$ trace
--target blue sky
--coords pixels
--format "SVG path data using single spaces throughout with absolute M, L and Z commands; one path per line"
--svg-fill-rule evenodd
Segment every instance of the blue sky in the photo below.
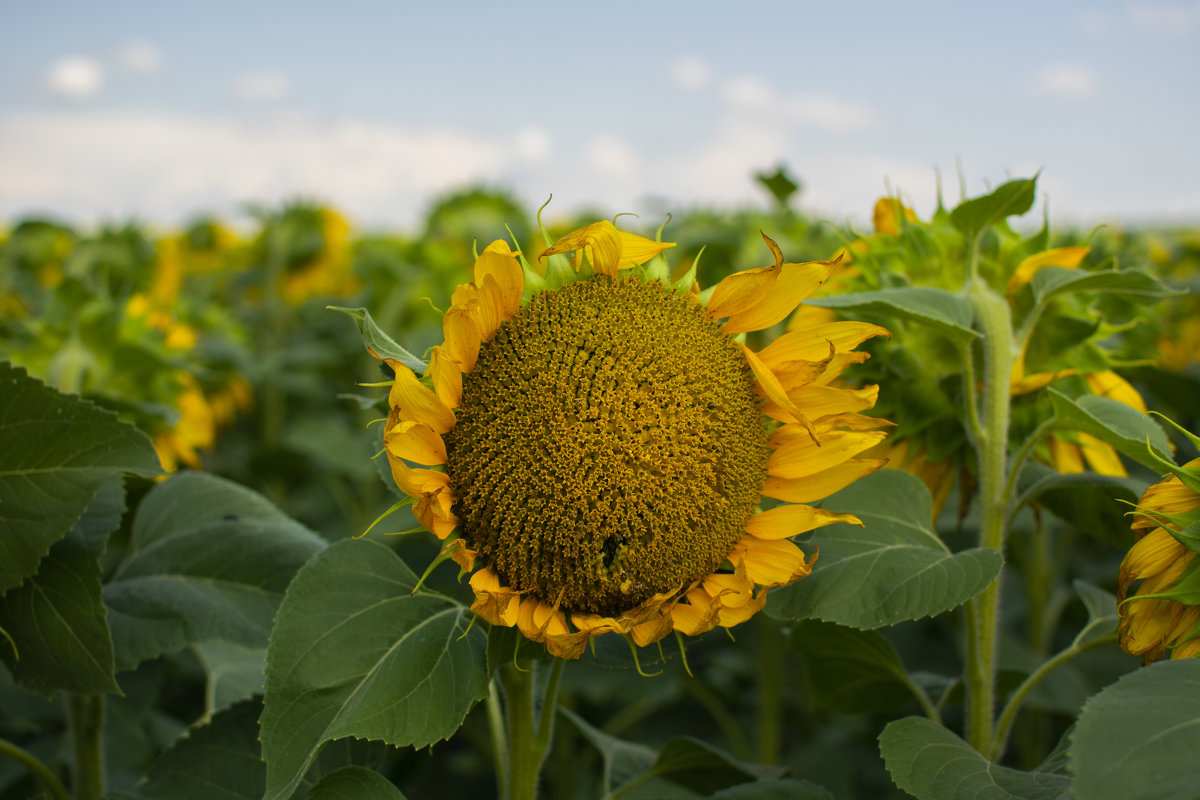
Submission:
M 329 200 L 364 226 L 412 226 L 435 194 L 475 182 L 508 188 L 532 206 L 554 193 L 554 208 L 637 211 L 766 202 L 750 175 L 781 163 L 806 183 L 800 207 L 836 221 L 866 221 L 873 200 L 891 188 L 927 215 L 940 171 L 947 198 L 957 199 L 959 164 L 969 192 L 1038 170 L 1052 217 L 1068 222 L 1200 221 L 1200 0 L 1153 2 L 775 2 L 452 2 L 80 2 L 8 3 L 0 21 L 0 220 L 45 211 L 82 223 L 129 218 L 171 226 L 202 210 L 234 218 L 243 204 L 303 196 Z

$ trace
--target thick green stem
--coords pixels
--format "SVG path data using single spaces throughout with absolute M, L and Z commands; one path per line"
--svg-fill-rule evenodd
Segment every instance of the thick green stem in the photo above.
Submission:
M 508 778 L 508 747 L 504 716 L 500 696 L 500 691 L 497 681 L 494 677 L 489 683 L 489 693 L 487 701 L 487 710 L 492 739 L 498 791 L 498 796 L 505 796 Z
M 759 648 L 758 659 L 758 753 L 760 764 L 776 764 L 779 759 L 781 743 L 782 717 L 781 697 L 783 688 L 783 647 L 782 636 L 775 621 L 761 613 L 758 617 Z
M 505 800 L 536 800 L 540 771 L 550 744 L 556 707 L 559 682 L 565 661 L 554 657 L 552 661 L 551 673 L 544 687 L 544 693 L 537 691 L 535 670 L 541 665 L 532 664 L 523 672 L 514 665 L 507 665 L 496 672 L 505 690 L 505 712 L 507 719 L 507 748 L 508 752 L 507 783 L 503 796 Z
M 967 295 L 973 311 L 977 328 L 982 335 L 983 361 L 983 386 L 980 401 L 977 442 L 980 514 L 980 546 L 1003 552 L 1008 509 L 1006 460 L 1010 404 L 1010 382 L 1013 363 L 1013 349 L 1010 314 L 1007 302 L 977 278 L 968 287 Z M 968 660 L 966 672 L 967 697 L 966 740 L 981 753 L 990 753 L 995 709 L 995 681 L 1000 595 L 1000 581 L 998 577 L 968 604 Z
M 30 771 L 53 800 L 69 800 L 69 796 L 66 790 L 53 771 L 33 755 L 19 746 L 4 739 L 0 739 L 0 755 L 10 757 L 23 765 Z
M 72 737 L 74 769 L 73 779 L 75 800 L 98 800 L 104 794 L 104 770 L 103 731 L 105 706 L 103 695 L 85 695 L 69 694 L 67 698 L 69 723 Z

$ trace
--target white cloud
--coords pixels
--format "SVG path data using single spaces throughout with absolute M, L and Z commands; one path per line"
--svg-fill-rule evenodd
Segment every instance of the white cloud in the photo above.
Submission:
M 118 62 L 126 69 L 132 72 L 143 73 L 152 73 L 157 71 L 161 66 L 163 59 L 161 51 L 153 45 L 147 42 L 136 42 L 128 45 L 119 51 L 117 58 Z
M 233 93 L 238 99 L 248 103 L 269 103 L 284 99 L 290 93 L 290 82 L 285 74 L 277 71 L 264 72 L 242 75 L 235 80 L 233 86 Z
M 519 131 L 516 138 L 516 152 L 522 158 L 531 162 L 542 162 L 550 155 L 553 145 L 550 135 L 545 129 L 538 127 L 526 127 Z
M 47 84 L 51 91 L 65 97 L 80 99 L 92 96 L 102 88 L 104 80 L 104 71 L 100 63 L 91 58 L 77 55 L 63 58 L 52 65 L 47 76 Z
M 1161 3 L 1139 2 L 1128 7 L 1129 20 L 1137 27 L 1151 33 L 1183 36 L 1191 33 L 1200 26 L 1200 2 L 1182 3 Z
M 1074 63 L 1058 63 L 1048 65 L 1038 74 L 1036 81 L 1039 92 L 1048 95 L 1072 99 L 1080 99 L 1092 96 L 1096 93 L 1098 81 L 1094 71 L 1085 65 Z
M 868 106 L 822 94 L 787 97 L 781 106 L 790 121 L 799 126 L 815 128 L 838 132 L 846 132 L 866 129 L 875 122 L 875 114 Z
M 627 178 L 633 176 L 636 170 L 637 158 L 632 149 L 626 142 L 612 137 L 602 137 L 593 140 L 587 147 L 587 162 L 597 172 L 611 178 Z
M 508 163 L 512 152 L 504 143 L 457 130 L 415 129 L 348 119 L 330 123 L 303 119 L 260 121 L 251 124 L 221 118 L 142 112 L 17 113 L 0 118 L 0 219 L 41 209 L 85 221 L 132 215 L 155 222 L 179 221 L 202 209 L 228 214 L 247 201 L 270 203 L 299 195 L 327 199 L 364 223 L 396 225 L 411 223 L 431 194 L 493 177 Z
M 682 57 L 673 62 L 670 68 L 670 73 L 672 81 L 675 85 L 686 90 L 696 90 L 705 88 L 710 84 L 711 78 L 709 66 L 699 58 L 693 57 Z
M 762 111 L 770 107 L 774 99 L 774 93 L 770 86 L 757 77 L 745 76 L 726 81 L 722 88 L 722 99 L 731 106 L 750 111 Z

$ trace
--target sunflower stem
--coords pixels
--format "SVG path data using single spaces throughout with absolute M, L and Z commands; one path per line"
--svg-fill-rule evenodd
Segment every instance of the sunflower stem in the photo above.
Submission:
M 1006 300 L 994 292 L 981 280 L 975 278 L 968 284 L 967 297 L 973 311 L 977 328 L 982 335 L 983 362 L 979 428 L 976 444 L 978 461 L 980 516 L 980 546 L 1003 553 L 1008 509 L 1006 461 L 1010 406 L 1010 386 L 1013 361 L 1013 348 L 1010 312 Z M 989 754 L 992 749 L 1000 591 L 999 574 L 981 593 L 968 602 L 966 686 L 967 690 L 966 740 L 980 753 Z
M 0 756 L 7 756 L 22 764 L 31 772 L 42 787 L 53 800 L 70 800 L 68 793 L 53 771 L 35 756 L 19 746 L 4 739 L 0 739 Z
M 548 679 L 544 682 L 538 681 L 541 664 L 535 662 L 531 668 L 523 671 L 512 665 L 503 666 L 496 672 L 504 689 L 508 757 L 506 786 L 502 796 L 506 800 L 537 800 L 540 771 L 551 741 L 560 678 L 565 663 L 563 659 L 554 658 Z
M 774 764 L 778 762 L 780 751 L 782 720 L 780 700 L 783 688 L 783 659 L 782 636 L 774 620 L 764 615 L 758 615 L 759 650 L 758 657 L 758 760 L 764 764 Z
M 71 730 L 74 767 L 73 781 L 75 800 L 98 800 L 104 793 L 104 770 L 103 731 L 105 706 L 103 695 L 90 695 L 68 694 L 67 699 L 69 725 Z

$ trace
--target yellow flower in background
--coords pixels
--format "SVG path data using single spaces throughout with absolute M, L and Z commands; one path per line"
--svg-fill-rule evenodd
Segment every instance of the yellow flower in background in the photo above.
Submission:
M 176 373 L 175 379 L 181 390 L 173 402 L 179 415 L 178 419 L 170 430 L 157 433 L 152 440 L 165 472 L 174 472 L 181 463 L 194 469 L 202 469 L 198 450 L 211 449 L 215 442 L 217 425 L 213 410 L 203 392 L 191 374 L 181 371 Z
M 328 208 L 312 209 L 298 207 L 287 212 L 304 216 L 315 215 L 313 220 L 304 219 L 296 223 L 300 231 L 295 236 L 302 246 L 298 246 L 299 256 L 291 258 L 279 280 L 278 289 L 283 300 L 290 306 L 298 306 L 310 298 L 320 296 L 345 296 L 353 294 L 361 288 L 361 283 L 352 270 L 349 222 L 340 213 Z M 311 253 L 305 241 L 311 237 L 314 245 Z
M 917 222 L 918 218 L 913 210 L 903 205 L 898 199 L 890 197 L 882 197 L 877 200 L 873 210 L 873 226 L 876 233 L 895 236 L 900 232 L 897 220 L 902 219 L 911 222 Z
M 1029 283 L 1037 271 L 1048 266 L 1054 266 L 1075 270 L 1090 251 L 1088 247 L 1073 246 L 1047 250 L 1030 256 L 1024 259 L 1017 267 L 1010 278 L 1006 288 L 1006 293 L 1010 298 L 1021 288 Z
M 834 271 L 834 262 L 785 263 L 773 241 L 774 265 L 730 275 L 713 289 L 706 308 L 697 295 L 645 277 L 642 266 L 671 245 L 624 233 L 605 221 L 566 234 L 541 255 L 575 252 L 576 276 L 559 289 L 526 293 L 526 274 L 537 274 L 503 241 L 492 242 L 477 258 L 472 283 L 458 286 L 443 320 L 444 342 L 432 350 L 424 382 L 396 359 L 385 359 L 395 372 L 383 439 L 396 484 L 415 501 L 415 515 L 467 572 L 476 598 L 472 608 L 492 625 L 515 627 L 559 658 L 579 658 L 591 636 L 618 632 L 642 647 L 676 631 L 690 635 L 739 624 L 764 607 L 767 590 L 809 575 L 813 563 L 788 537 L 834 522 L 857 522 L 856 518 L 808 506 L 883 465 L 857 456 L 883 440 L 882 422 L 857 413 L 874 405 L 877 387 L 853 390 L 832 385 L 861 342 L 887 331 L 865 323 L 833 323 L 787 333 L 756 353 L 733 336 L 778 324 Z M 783 502 L 760 512 L 762 497 Z
M 1182 595 L 1173 592 L 1181 578 L 1195 569 L 1196 552 L 1188 548 L 1173 535 L 1200 519 L 1200 494 L 1186 485 L 1174 474 L 1145 491 L 1140 501 L 1132 527 L 1138 538 L 1121 564 L 1118 585 L 1120 645 L 1124 651 L 1133 655 L 1142 655 L 1146 663 L 1165 657 L 1169 649 L 1171 659 L 1200 656 L 1200 606 L 1194 603 L 1195 591 Z M 1200 478 L 1200 458 L 1187 464 L 1181 469 Z M 1129 594 L 1133 584 L 1140 581 L 1139 585 Z

